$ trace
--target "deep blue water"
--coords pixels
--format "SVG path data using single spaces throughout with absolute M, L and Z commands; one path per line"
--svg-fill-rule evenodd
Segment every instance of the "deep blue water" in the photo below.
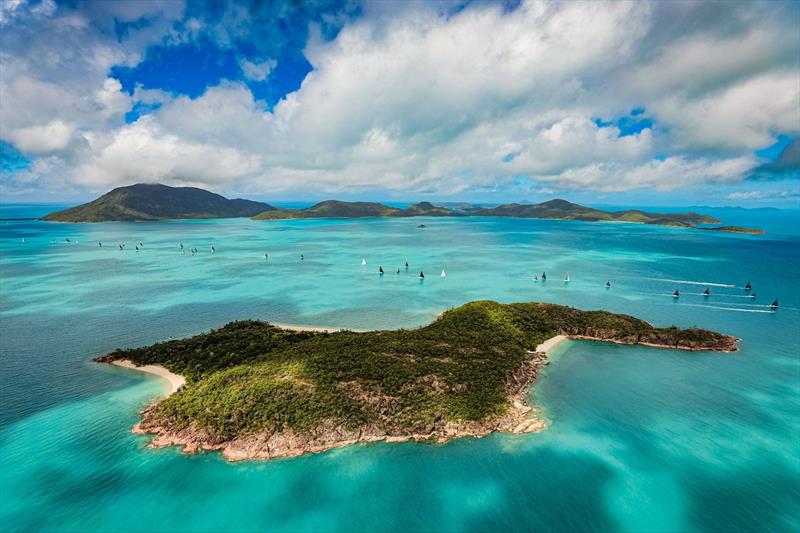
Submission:
M 0 221 L 0 529 L 5 531 L 452 530 L 798 531 L 800 524 L 800 227 L 796 211 L 718 215 L 724 223 L 765 227 L 769 234 L 757 237 L 630 224 L 497 219 L 391 219 L 252 222 L 247 219 L 145 223 L 71 224 L 22 221 Z M 143 345 L 174 336 L 192 335 L 240 318 L 260 318 L 280 323 L 350 327 L 356 329 L 410 327 L 429 322 L 443 309 L 483 297 L 503 301 L 543 301 L 629 313 L 660 325 L 701 326 L 741 336 L 741 350 L 734 354 L 700 354 L 582 342 L 564 343 L 530 394 L 550 422 L 546 430 L 532 435 L 498 435 L 437 445 L 405 443 L 356 446 L 293 459 L 228 464 L 216 454 L 185 456 L 174 449 L 149 450 L 146 439 L 129 433 L 140 408 L 164 391 L 164 383 L 137 373 L 92 363 L 92 357 L 117 347 Z M 3 219 L 43 215 L 41 207 L 3 206 Z M 749 300 L 741 287 L 750 280 L 759 297 Z M 533 283 L 532 275 L 548 271 L 548 283 Z M 766 306 L 776 297 L 782 305 L 775 313 Z M 408 259 L 411 272 L 392 273 Z M 683 295 L 677 302 L 668 296 L 678 287 Z M 200 253 L 182 255 L 180 243 Z M 375 274 L 379 265 L 389 272 L 382 279 Z M 713 294 L 706 300 L 699 294 L 708 286 Z M 569 271 L 572 283 L 559 281 Z

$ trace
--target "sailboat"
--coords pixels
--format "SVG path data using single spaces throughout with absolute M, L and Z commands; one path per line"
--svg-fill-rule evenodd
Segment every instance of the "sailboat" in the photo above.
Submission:
M 565 284 L 570 282 L 570 277 L 569 273 L 567 273 L 564 279 Z
M 446 273 L 444 269 L 441 272 L 440 277 L 442 278 L 446 277 Z
M 611 286 L 610 280 L 608 280 L 605 286 L 607 287 L 605 288 L 610 288 Z
M 379 274 L 382 275 L 384 274 L 384 269 L 383 271 L 382 266 L 379 266 Z
M 423 271 L 420 271 L 419 277 L 422 279 L 424 279 L 425 276 L 424 275 Z
M 545 272 L 544 271 L 541 277 L 542 281 L 546 281 L 547 277 Z
M 778 308 L 779 303 L 777 299 L 775 299 L 770 306 L 773 310 Z
M 709 297 L 711 293 L 709 289 L 707 287 L 703 294 L 704 297 Z
M 365 258 L 362 258 L 361 266 L 362 264 L 362 266 L 366 266 L 367 262 L 366 262 Z
M 749 291 L 752 289 L 751 282 L 750 284 L 749 280 L 744 288 L 744 290 Z
M 679 290 L 677 288 L 676 291 L 672 294 L 673 298 L 679 298 L 680 296 Z

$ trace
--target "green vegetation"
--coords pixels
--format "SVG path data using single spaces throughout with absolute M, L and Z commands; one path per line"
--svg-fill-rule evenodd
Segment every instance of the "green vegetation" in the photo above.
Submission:
M 749 228 L 738 226 L 721 226 L 717 227 L 703 227 L 698 229 L 713 231 L 726 232 L 748 234 L 757 235 L 761 235 L 765 233 L 764 230 L 759 229 L 755 228 Z
M 86 204 L 48 214 L 44 219 L 50 221 L 76 222 L 132 221 L 175 219 L 196 219 L 242 217 L 249 217 L 275 208 L 265 203 L 241 199 L 230 200 L 218 195 L 201 189 L 189 187 L 173 187 L 157 184 L 137 184 L 115 189 L 95 200 Z
M 381 435 L 429 434 L 447 423 L 487 422 L 503 415 L 510 405 L 510 392 L 523 374 L 526 386 L 536 375 L 525 370 L 535 346 L 558 333 L 628 343 L 644 343 L 698 350 L 736 350 L 734 338 L 701 329 L 656 328 L 636 318 L 600 311 L 587 312 L 553 304 L 535 303 L 503 304 L 480 300 L 446 312 L 431 325 L 411 330 L 324 333 L 286 331 L 264 322 L 238 321 L 209 333 L 187 339 L 164 342 L 145 348 L 118 350 L 97 360 L 129 359 L 138 364 L 159 364 L 187 378 L 187 386 L 146 412 L 147 427 L 176 432 L 190 429 L 202 432 L 207 442 L 220 443 L 268 432 L 293 431 L 296 435 L 322 427 L 335 427 Z
M 555 199 L 538 204 L 507 204 L 472 212 L 472 216 L 492 216 L 589 221 L 620 221 L 686 227 L 694 227 L 699 223 L 719 223 L 715 218 L 695 213 L 650 213 L 638 210 L 606 211 L 583 206 L 559 199 Z
M 591 221 L 620 221 L 693 228 L 700 223 L 718 223 L 715 218 L 695 213 L 649 213 L 638 210 L 611 212 L 586 207 L 563 200 L 558 199 L 536 204 L 506 204 L 491 208 L 483 208 L 469 204 L 446 204 L 438 207 L 428 202 L 422 202 L 403 209 L 396 208 L 377 203 L 365 202 L 345 202 L 330 200 L 305 209 L 296 210 L 280 209 L 266 212 L 253 217 L 256 220 L 315 218 L 403 217 L 416 216 L 491 216 L 525 218 Z
M 308 208 L 295 210 L 285 209 L 279 209 L 262 213 L 252 217 L 256 220 L 293 219 L 318 218 L 351 218 L 384 217 L 437 216 L 459 216 L 455 212 L 445 208 L 435 206 L 428 202 L 418 203 L 403 209 L 397 208 L 374 202 L 348 202 L 333 200 L 327 200 Z

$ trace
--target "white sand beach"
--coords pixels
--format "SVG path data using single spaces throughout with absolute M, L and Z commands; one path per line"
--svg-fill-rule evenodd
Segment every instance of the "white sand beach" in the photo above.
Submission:
M 186 380 L 183 376 L 175 374 L 160 365 L 148 365 L 136 366 L 131 360 L 119 360 L 111 362 L 113 365 L 154 375 L 160 377 L 168 382 L 170 388 L 168 396 L 172 394 L 185 384 Z
M 547 354 L 563 341 L 568 339 L 568 337 L 564 335 L 556 335 L 537 346 L 535 352 L 541 352 Z

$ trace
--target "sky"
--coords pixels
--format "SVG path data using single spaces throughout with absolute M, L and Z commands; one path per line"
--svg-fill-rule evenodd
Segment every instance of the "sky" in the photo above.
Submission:
M 203 187 L 228 196 L 269 200 L 364 199 L 391 201 L 451 200 L 480 202 L 539 201 L 559 197 L 585 203 L 617 205 L 683 205 L 800 206 L 800 2 L 629 2 L 441 1 L 409 2 L 123 0 L 111 1 L 0 0 L 0 201 L 70 203 L 86 200 L 119 186 L 145 182 Z

